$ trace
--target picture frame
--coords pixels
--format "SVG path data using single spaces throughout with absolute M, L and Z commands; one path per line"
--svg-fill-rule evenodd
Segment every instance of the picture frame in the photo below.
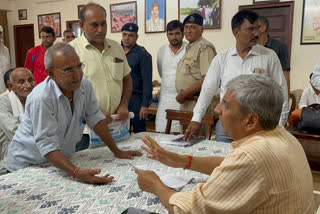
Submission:
M 86 5 L 79 5 L 77 6 L 78 10 L 78 18 L 80 21 L 80 13 L 81 9 Z
M 253 0 L 253 4 L 258 4 L 269 3 L 280 2 L 280 0 Z
M 307 0 L 303 0 L 302 22 L 301 27 L 301 38 L 300 43 L 301 45 L 314 44 L 320 44 L 320 0 L 312 0 L 314 1 Z
M 58 37 L 61 37 L 61 16 L 59 12 L 55 12 L 57 13 L 54 13 L 38 15 L 38 21 L 39 39 L 40 37 L 40 32 L 42 28 L 42 27 L 46 26 L 50 26 L 54 28 L 56 33 L 57 38 Z
M 137 2 L 135 1 L 130 1 L 132 2 L 127 2 L 114 4 L 110 4 L 110 14 L 111 18 L 110 19 L 111 29 L 111 33 L 121 32 L 121 29 L 124 24 L 129 23 L 133 23 L 137 24 L 138 23 L 137 18 Z
M 18 10 L 18 19 L 21 20 L 27 20 L 27 9 L 22 9 Z
M 190 1 L 179 0 L 178 3 L 178 19 L 182 22 L 183 22 L 185 18 L 189 15 L 193 13 L 197 13 L 201 15 L 203 18 L 203 27 L 206 29 L 220 29 L 221 27 L 221 10 L 222 0 L 188 0 Z
M 166 0 L 145 0 L 145 33 L 156 33 L 165 32 L 166 30 Z

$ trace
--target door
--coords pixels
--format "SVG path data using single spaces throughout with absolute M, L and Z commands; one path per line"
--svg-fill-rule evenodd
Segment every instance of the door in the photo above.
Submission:
M 288 2 L 283 2 L 273 3 L 261 4 L 247 5 L 239 6 L 239 10 L 246 9 L 252 10 L 258 13 L 259 15 L 267 17 L 270 23 L 269 28 L 269 32 L 268 32 L 270 36 L 281 41 L 287 45 L 288 49 L 289 58 L 291 58 L 291 50 L 292 36 L 293 14 L 294 4 L 293 0 Z
M 27 52 L 29 49 L 34 47 L 34 28 L 33 24 L 28 24 L 26 25 L 13 25 L 14 29 L 15 47 L 15 51 L 16 67 L 23 67 L 25 62 Z

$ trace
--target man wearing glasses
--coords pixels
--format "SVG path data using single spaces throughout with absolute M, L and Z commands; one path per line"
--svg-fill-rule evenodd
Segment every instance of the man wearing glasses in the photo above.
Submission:
M 40 164 L 48 161 L 56 167 L 70 174 L 75 178 L 88 183 L 108 183 L 113 179 L 107 175 L 103 176 L 95 176 L 100 173 L 100 169 L 92 169 L 78 168 L 68 160 L 71 154 L 75 152 L 76 143 L 81 139 L 84 127 L 79 125 L 85 120 L 88 126 L 96 132 L 117 158 L 131 159 L 136 155 L 141 155 L 141 153 L 136 151 L 121 151 L 113 141 L 108 129 L 106 118 L 100 109 L 91 84 L 83 75 L 82 70 L 84 66 L 81 62 L 73 47 L 66 43 L 58 43 L 49 48 L 46 53 L 44 60 L 47 73 L 49 77 L 35 88 L 33 92 L 29 95 L 25 107 L 25 113 L 21 123 L 9 147 L 6 165 L 6 169 L 11 172 L 35 164 Z
M 261 75 L 268 76 L 280 85 L 284 96 L 284 102 L 282 108 L 282 112 L 279 124 L 283 126 L 286 124 L 288 115 L 288 95 L 286 82 L 284 77 L 279 59 L 275 52 L 260 45 L 256 45 L 260 34 L 259 30 L 260 28 L 258 18 L 258 14 L 252 11 L 246 10 L 242 10 L 233 16 L 231 24 L 232 26 L 232 32 L 236 39 L 236 46 L 226 50 L 216 56 L 211 63 L 208 72 L 202 85 L 201 93 L 193 112 L 193 117 L 185 133 L 185 138 L 188 139 L 193 135 L 198 133 L 200 128 L 200 123 L 213 97 L 220 86 L 220 101 L 226 92 L 225 88 L 226 84 L 232 79 L 243 74 L 251 74 L 255 73 Z M 233 140 L 228 136 L 223 133 L 220 119 L 216 126 L 216 141 L 230 142 Z

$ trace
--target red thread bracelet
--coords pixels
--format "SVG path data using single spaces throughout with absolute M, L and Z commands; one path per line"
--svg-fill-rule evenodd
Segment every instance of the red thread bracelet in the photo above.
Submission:
M 185 169 L 190 169 L 191 165 L 191 164 L 193 157 L 192 155 L 187 155 L 187 156 L 189 160 L 187 166 L 186 165 Z
M 72 176 L 74 180 L 76 178 L 75 173 L 81 168 L 74 168 L 72 171 Z

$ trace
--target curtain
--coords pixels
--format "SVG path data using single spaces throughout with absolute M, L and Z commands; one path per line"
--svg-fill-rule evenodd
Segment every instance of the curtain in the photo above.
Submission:
M 9 49 L 10 49 L 9 46 L 9 33 L 8 28 L 7 11 L 5 10 L 0 10 L 0 24 L 3 28 L 3 38 L 5 46 Z

